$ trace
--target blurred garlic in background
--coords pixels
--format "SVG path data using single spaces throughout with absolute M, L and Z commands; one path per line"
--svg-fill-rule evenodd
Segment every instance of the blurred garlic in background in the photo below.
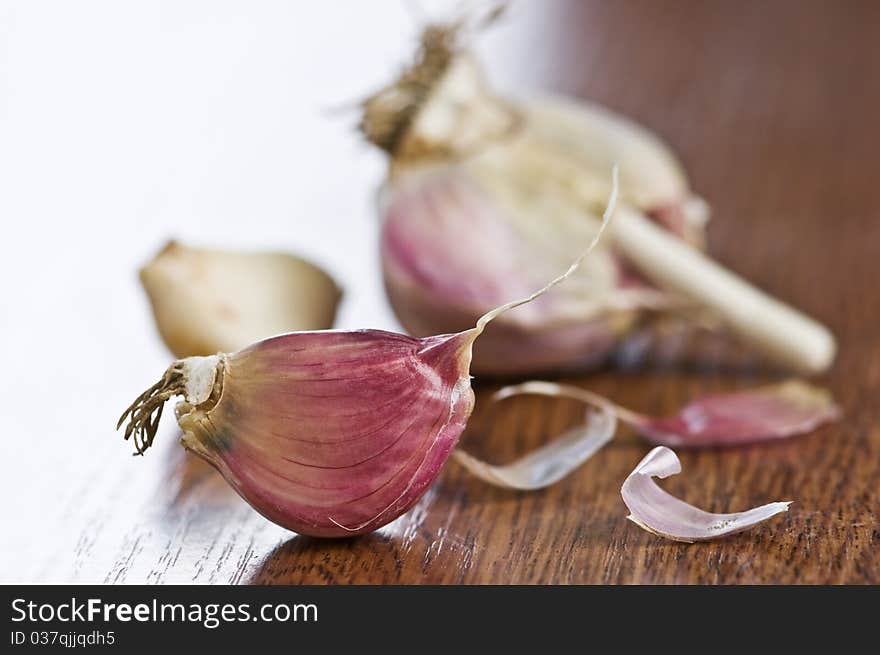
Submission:
M 192 248 L 171 240 L 140 272 L 140 278 L 150 300 L 158 330 L 169 350 L 178 358 L 235 351 L 257 340 L 286 332 L 327 329 L 332 327 L 342 292 L 330 276 L 315 265 L 289 254 L 266 252 L 236 252 Z
M 817 373 L 830 366 L 835 350 L 834 339 L 822 325 L 762 293 L 700 253 L 709 206 L 692 193 L 677 158 L 653 133 L 595 105 L 554 98 L 515 102 L 492 95 L 475 59 L 459 46 L 466 24 L 426 27 L 415 61 L 396 81 L 363 102 L 362 134 L 390 155 L 388 177 L 380 193 L 381 251 L 385 287 L 394 310 L 407 331 L 419 336 L 460 330 L 502 299 L 518 296 L 572 259 L 578 247 L 596 231 L 609 188 L 612 165 L 620 166 L 620 203 L 612 232 L 577 275 L 533 304 L 501 317 L 488 331 L 473 356 L 476 373 L 510 375 L 585 368 L 601 363 L 628 333 L 647 317 L 699 312 L 733 332 L 773 363 L 798 372 Z

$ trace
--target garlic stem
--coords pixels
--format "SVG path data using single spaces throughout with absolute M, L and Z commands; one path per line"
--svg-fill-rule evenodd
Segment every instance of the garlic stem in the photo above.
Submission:
M 226 359 L 225 353 L 211 356 L 194 356 L 181 360 L 180 366 L 184 379 L 184 394 L 186 401 L 192 405 L 198 405 L 208 400 L 213 390 L 220 362 Z
M 732 272 L 724 268 L 675 236 L 652 223 L 635 209 L 620 206 L 608 230 L 615 247 L 636 267 L 654 283 L 698 302 L 710 309 L 741 338 L 777 363 L 806 374 L 819 374 L 829 367 L 835 355 L 836 346 L 834 337 L 826 327 L 811 318 L 754 287 Z

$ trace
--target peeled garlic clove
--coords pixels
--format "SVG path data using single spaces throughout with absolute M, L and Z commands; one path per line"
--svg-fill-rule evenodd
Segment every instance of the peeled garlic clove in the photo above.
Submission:
M 729 514 L 719 514 L 706 512 L 673 496 L 659 487 L 654 481 L 654 477 L 665 478 L 682 472 L 680 461 L 673 451 L 663 446 L 658 446 L 645 456 L 625 481 L 621 489 L 622 499 L 631 513 L 627 518 L 649 532 L 672 540 L 690 543 L 709 540 L 743 531 L 776 515 L 787 511 L 791 502 L 774 502 L 742 512 Z
M 325 329 L 332 326 L 342 293 L 330 276 L 312 264 L 289 254 L 233 252 L 191 248 L 171 240 L 140 272 L 140 277 L 151 303 L 157 327 L 165 343 L 175 356 L 211 355 L 220 352 L 232 352 L 264 337 L 291 331 Z
M 828 392 L 796 379 L 755 389 L 730 393 L 709 395 L 690 402 L 673 416 L 653 417 L 621 407 L 599 394 L 574 386 L 541 381 L 532 381 L 505 387 L 496 392 L 494 399 L 498 400 L 521 394 L 534 394 L 575 399 L 613 414 L 632 427 L 650 443 L 693 448 L 737 445 L 784 438 L 809 432 L 821 425 L 839 418 L 840 410 Z

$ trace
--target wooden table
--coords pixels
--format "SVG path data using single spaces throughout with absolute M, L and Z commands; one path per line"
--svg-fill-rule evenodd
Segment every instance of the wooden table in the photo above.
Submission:
M 657 130 L 680 154 L 696 188 L 715 208 L 708 245 L 714 256 L 755 283 L 829 324 L 840 340 L 840 353 L 831 373 L 816 382 L 829 387 L 845 411 L 842 421 L 791 440 L 736 449 L 680 452 L 684 473 L 663 483 L 667 490 L 712 511 L 734 511 L 772 500 L 794 499 L 790 513 L 739 536 L 689 546 L 656 538 L 629 522 L 619 492 L 622 481 L 649 448 L 627 429 L 574 475 L 544 492 L 514 493 L 490 488 L 451 464 L 413 510 L 376 534 L 350 540 L 326 541 L 296 536 L 266 522 L 241 501 L 210 467 L 178 448 L 168 425 L 157 448 L 141 461 L 123 460 L 121 443 L 106 451 L 94 445 L 114 439 L 106 422 L 152 373 L 145 357 L 111 363 L 130 372 L 103 387 L 107 401 L 85 427 L 65 434 L 66 419 L 53 413 L 51 386 L 42 390 L 48 430 L 35 430 L 34 416 L 7 439 L 28 435 L 18 464 L 7 469 L 6 511 L 22 506 L 6 536 L 16 549 L 3 572 L 9 580 L 37 581 L 386 584 L 461 583 L 880 583 L 880 185 L 877 154 L 880 150 L 880 2 L 699 2 L 553 2 L 530 24 L 511 14 L 525 49 L 513 49 L 524 63 L 533 52 L 538 64 L 522 71 L 526 82 L 597 100 Z M 689 345 L 655 339 L 648 355 L 574 381 L 631 407 L 655 413 L 670 412 L 701 392 L 754 386 L 771 378 L 730 343 L 718 344 L 702 363 L 688 359 Z M 487 402 L 493 383 L 477 383 L 477 409 L 463 440 L 470 449 L 498 462 L 511 459 L 581 418 L 583 409 L 567 401 L 522 397 L 493 406 Z M 78 377 L 59 360 L 53 372 L 60 388 L 76 389 Z M 138 261 L 130 257 L 113 261 L 131 271 Z M 67 418 L 79 414 L 79 406 L 63 409 Z

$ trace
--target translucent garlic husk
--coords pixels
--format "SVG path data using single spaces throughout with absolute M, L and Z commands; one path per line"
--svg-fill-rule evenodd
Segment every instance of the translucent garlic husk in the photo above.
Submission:
M 265 337 L 292 331 L 328 329 L 332 327 L 342 292 L 332 278 L 317 266 L 293 255 L 273 252 L 240 252 L 194 248 L 172 240 L 140 270 L 140 279 L 150 301 L 158 331 L 171 352 L 177 357 L 213 355 L 218 352 L 233 352 Z
M 712 540 L 747 530 L 773 517 L 788 511 L 791 501 L 773 502 L 741 512 L 727 514 L 711 513 L 694 506 L 668 493 L 654 482 L 654 478 L 664 478 L 681 473 L 681 464 L 676 454 L 666 446 L 657 446 L 645 456 L 623 483 L 620 495 L 630 511 L 627 518 L 648 532 L 671 540 L 689 543 Z

